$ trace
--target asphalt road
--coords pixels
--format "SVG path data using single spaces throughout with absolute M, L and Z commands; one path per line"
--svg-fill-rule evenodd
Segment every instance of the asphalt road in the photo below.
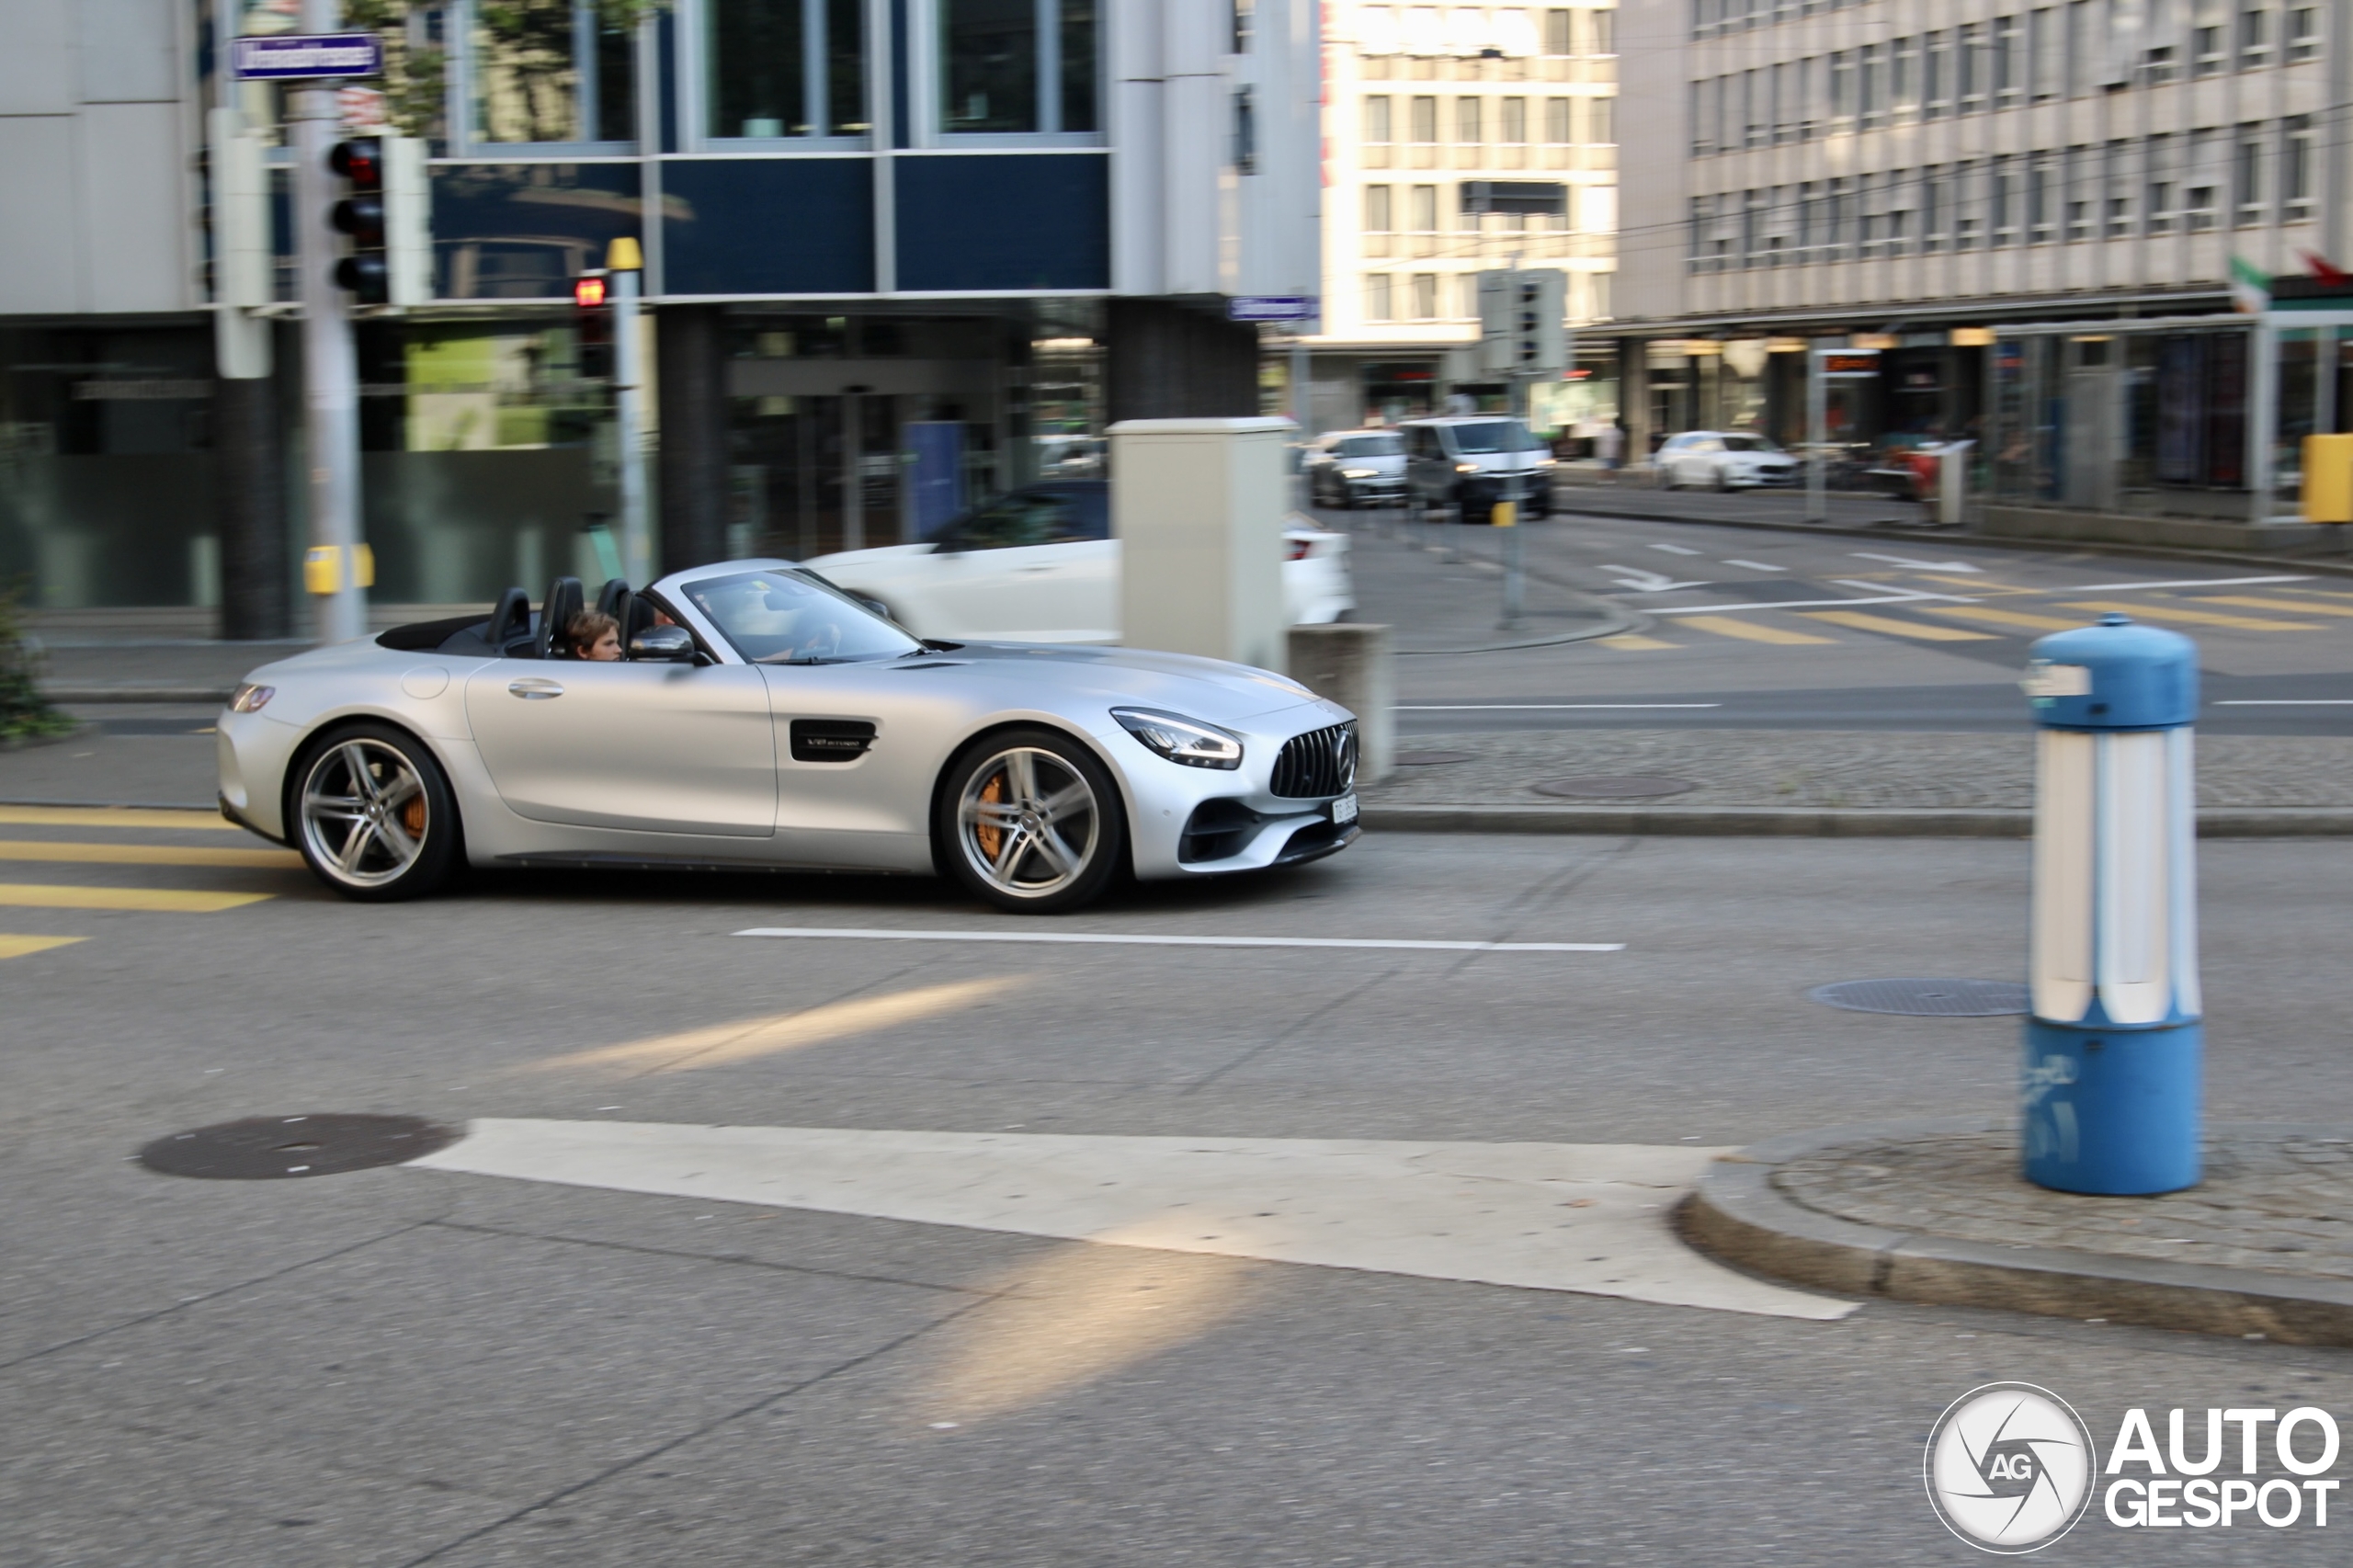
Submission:
M 1828 1010 L 1804 994 L 1825 981 L 1895 974 L 2017 975 L 2028 850 L 2012 843 L 1371 836 L 1334 861 L 1256 881 L 1130 891 L 1056 933 L 1622 944 L 1610 951 L 1041 945 L 735 937 L 749 926 L 1036 933 L 911 881 L 508 875 L 426 904 L 354 906 L 283 865 L 208 864 L 199 851 L 267 849 L 241 834 L 19 818 L 0 927 L 75 941 L 2 960 L 0 1316 L 0 1559 L 13 1564 L 1914 1564 L 1979 1561 L 1933 1519 L 1920 1493 L 1920 1441 L 1945 1403 L 1988 1380 L 2036 1381 L 2073 1400 L 2105 1443 L 2128 1406 L 2353 1405 L 2353 1358 L 2327 1352 L 1995 1313 L 1872 1304 L 1833 1322 L 1062 1240 L 996 1230 L 411 1168 L 249 1184 L 161 1177 L 127 1160 L 149 1138 L 231 1118 L 320 1112 L 1184 1139 L 1439 1140 L 1690 1149 L 1838 1123 L 2001 1111 L 2011 1096 L 2018 1020 L 1895 1018 Z M 2233 841 L 2203 849 L 2213 1116 L 2310 1120 L 2353 1094 L 2337 973 L 2351 847 Z M 2092 1517 L 2045 1560 L 2086 1563 L 2339 1562 L 2329 1531 L 2257 1527 L 2142 1538 Z M 214 912 L 46 906 L 28 885 L 133 904 L 153 892 L 260 896 Z
M 1563 587 L 1605 597 L 1648 619 L 1632 635 L 1479 653 L 1411 655 L 1397 662 L 1401 729 L 1418 732 L 1591 726 L 1943 730 L 2018 730 L 2027 720 L 2015 683 L 2035 637 L 2117 610 L 2192 635 L 2200 642 L 2206 701 L 2200 726 L 2224 733 L 2353 734 L 2353 577 L 2204 562 L 2012 549 L 1906 532 L 1881 539 L 1570 513 L 1525 528 L 1525 567 L 1539 593 Z M 1496 643 L 1502 596 L 1497 529 L 1404 524 L 1396 514 L 1324 512 L 1325 521 L 1354 532 L 1363 614 L 1418 631 L 1429 600 L 1461 619 L 1466 583 L 1486 585 L 1477 617 Z M 1709 511 L 1777 506 L 1786 496 L 1692 497 Z M 1573 509 L 1593 493 L 1567 486 L 1563 503 Z

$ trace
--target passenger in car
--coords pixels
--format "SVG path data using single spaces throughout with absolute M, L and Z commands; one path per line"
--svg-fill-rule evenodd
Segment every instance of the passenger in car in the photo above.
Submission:
M 566 628 L 566 636 L 575 659 L 596 662 L 618 662 L 622 658 L 618 622 L 612 616 L 594 611 L 587 611 L 574 617 Z

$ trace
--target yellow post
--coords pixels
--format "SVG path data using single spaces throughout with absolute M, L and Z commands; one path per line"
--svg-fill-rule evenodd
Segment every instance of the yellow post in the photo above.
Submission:
M 2314 434 L 2302 438 L 2302 514 L 2308 523 L 2353 524 L 2353 434 Z
M 1508 500 L 1495 502 L 1491 510 L 1490 523 L 1495 528 L 1510 528 L 1516 526 L 1516 503 Z
M 342 586 L 342 565 L 340 546 L 313 546 L 305 551 L 303 572 L 305 589 L 313 595 L 330 596 L 339 592 Z

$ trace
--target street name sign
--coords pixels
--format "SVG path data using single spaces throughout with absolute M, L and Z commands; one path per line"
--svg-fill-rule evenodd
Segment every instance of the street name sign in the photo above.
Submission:
M 1313 320 L 1320 316 L 1320 296 L 1239 296 L 1229 300 L 1229 319 L 1237 322 L 1279 322 Z
M 384 69 L 381 39 L 372 32 L 322 35 L 288 35 L 237 38 L 232 44 L 232 72 L 239 80 L 297 80 L 380 76 Z

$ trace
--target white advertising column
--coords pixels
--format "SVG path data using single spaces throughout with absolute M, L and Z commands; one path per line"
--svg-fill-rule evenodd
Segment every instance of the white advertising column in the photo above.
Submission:
M 1120 607 L 1122 642 L 1129 646 L 1206 655 L 1281 672 L 1286 668 L 1287 612 L 1282 584 L 1288 448 L 1297 426 L 1285 418 L 1134 419 L 1110 428 L 1112 528 L 1121 552 Z

